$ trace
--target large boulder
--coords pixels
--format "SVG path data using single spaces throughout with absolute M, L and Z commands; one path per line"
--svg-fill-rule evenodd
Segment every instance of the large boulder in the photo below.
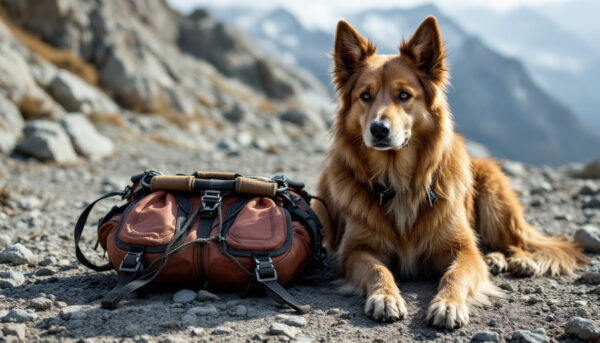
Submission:
M 2 94 L 0 92 L 0 154 L 7 153 L 12 151 L 21 135 L 22 130 L 24 126 L 24 122 L 20 112 L 16 106 Z
M 47 88 L 50 94 L 57 101 L 69 112 L 81 112 L 88 115 L 92 114 L 101 115 L 111 115 L 118 114 L 119 110 L 118 106 L 107 96 L 99 90 L 88 84 L 77 76 L 65 70 L 60 70 L 54 77 Z
M 73 113 L 75 114 L 68 114 L 61 119 L 61 124 L 71 139 L 76 151 L 80 154 L 91 160 L 98 160 L 111 155 L 114 153 L 114 146 L 111 140 L 100 134 L 89 120 L 82 114 Z
M 25 138 L 18 144 L 17 149 L 20 153 L 37 158 L 44 161 L 51 161 L 59 163 L 72 163 L 77 161 L 77 156 L 69 138 L 62 127 L 59 123 L 47 120 L 35 120 L 27 123 L 24 132 Z

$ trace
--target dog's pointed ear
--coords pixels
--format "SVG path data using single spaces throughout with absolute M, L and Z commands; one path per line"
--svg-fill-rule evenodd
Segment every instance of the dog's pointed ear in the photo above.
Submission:
M 429 76 L 435 81 L 444 82 L 446 73 L 446 69 L 444 61 L 445 57 L 445 53 L 441 36 L 435 17 L 429 16 L 422 22 L 408 42 L 404 41 L 400 47 L 400 51 L 401 55 L 408 57 L 416 66 L 420 70 Z
M 337 25 L 336 34 L 335 36 L 333 57 L 334 61 L 334 68 L 333 72 L 334 80 L 334 84 L 339 88 L 343 86 L 353 73 L 354 74 L 366 58 L 374 54 L 376 49 L 372 43 L 364 39 L 350 24 L 343 20 L 340 20 Z

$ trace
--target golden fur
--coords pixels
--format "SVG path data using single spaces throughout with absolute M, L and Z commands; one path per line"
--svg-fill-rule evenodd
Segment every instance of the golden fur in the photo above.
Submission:
M 341 271 L 348 283 L 358 289 L 366 298 L 365 313 L 378 320 L 393 321 L 406 317 L 407 311 L 393 275 L 408 277 L 443 274 L 438 291 L 429 308 L 427 318 L 436 327 L 455 328 L 469 323 L 469 304 L 486 301 L 488 295 L 500 294 L 489 280 L 488 266 L 498 272 L 506 270 L 519 275 L 570 274 L 585 258 L 576 246 L 562 238 L 545 236 L 534 229 L 525 221 L 521 207 L 499 167 L 492 161 L 469 158 L 461 137 L 454 132 L 452 118 L 445 97 L 447 74 L 441 38 L 435 18 L 428 16 L 409 40 L 401 43 L 399 55 L 376 55 L 374 45 L 364 39 L 345 21 L 339 21 L 335 38 L 333 79 L 339 98 L 339 108 L 333 130 L 333 143 L 328 153 L 324 170 L 320 177 L 317 192 L 327 205 L 328 210 L 315 201 L 315 209 L 323 221 L 326 247 L 338 255 Z M 369 132 L 369 125 L 376 120 L 386 120 L 391 123 L 390 146 L 376 146 Z M 375 183 L 391 185 L 396 192 L 395 197 L 380 207 L 373 189 Z M 480 243 L 495 251 L 484 258 L 478 247 L 478 237 L 473 227 L 478 231 Z M 431 189 L 438 197 L 433 207 L 429 206 L 427 189 Z M 400 100 L 398 93 L 407 93 L 409 98 Z

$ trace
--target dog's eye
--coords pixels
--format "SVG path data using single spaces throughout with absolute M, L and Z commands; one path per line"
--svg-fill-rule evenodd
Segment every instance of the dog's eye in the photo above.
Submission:
M 403 92 L 405 91 L 398 93 L 398 100 L 403 102 L 408 100 L 412 97 L 411 96 L 408 92 Z
M 359 97 L 363 102 L 367 103 L 371 101 L 371 96 L 370 92 L 366 91 L 362 93 L 361 93 Z

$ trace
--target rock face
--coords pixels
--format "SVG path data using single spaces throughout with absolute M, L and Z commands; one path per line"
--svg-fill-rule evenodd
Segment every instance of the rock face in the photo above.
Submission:
M 21 131 L 24 126 L 24 121 L 18 108 L 2 94 L 0 92 L 0 154 L 7 153 L 12 151 L 21 135 Z
M 188 117 L 207 112 L 207 107 L 230 105 L 233 98 L 239 98 L 240 92 L 239 81 L 235 86 L 227 77 L 233 77 L 243 82 L 241 93 L 262 93 L 262 98 L 283 99 L 310 104 L 300 99 L 305 90 L 315 94 L 326 93 L 321 85 L 311 78 L 286 69 L 267 57 L 259 50 L 240 32 L 227 25 L 218 22 L 205 12 L 198 11 L 188 17 L 183 16 L 173 11 L 162 1 L 119 0 L 106 2 L 50 0 L 41 7 L 33 0 L 22 0 L 18 5 L 5 0 L 8 12 L 23 18 L 22 26 L 55 46 L 73 51 L 95 65 L 99 72 L 99 84 L 121 104 L 128 108 L 149 112 L 159 112 L 169 109 Z M 90 98 L 88 90 L 80 94 L 62 91 L 65 81 L 56 80 L 51 83 L 52 94 L 70 111 L 82 111 L 75 98 Z M 251 94 L 249 103 L 253 103 Z
M 25 136 L 23 141 L 17 146 L 17 150 L 21 153 L 35 157 L 41 160 L 62 163 L 72 163 L 77 161 L 77 156 L 69 138 L 60 124 L 55 122 L 44 120 L 36 120 L 28 123 L 25 128 L 24 132 Z
M 91 160 L 99 160 L 114 153 L 114 144 L 107 138 L 99 133 L 88 119 L 82 114 L 69 114 L 61 119 L 61 124 L 70 138 L 76 151 L 80 154 Z
M 31 116 L 37 116 L 50 115 L 56 110 L 54 101 L 37 84 L 28 65 L 36 60 L 28 61 L 30 54 L 26 49 L 13 38 L 9 30 L 4 23 L 0 22 L 0 92 L 6 95 L 20 110 L 24 115 Z

